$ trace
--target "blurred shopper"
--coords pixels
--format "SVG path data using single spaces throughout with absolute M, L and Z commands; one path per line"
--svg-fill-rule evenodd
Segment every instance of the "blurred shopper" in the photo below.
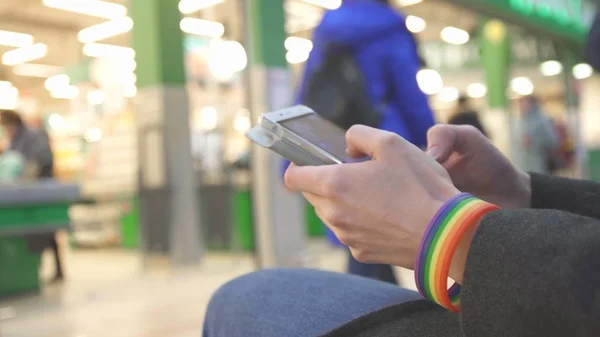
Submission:
M 318 113 L 346 129 L 355 124 L 363 124 L 393 132 L 419 147 L 425 148 L 427 130 L 434 125 L 434 118 L 426 97 L 417 84 L 416 75 L 422 64 L 415 38 L 406 27 L 405 18 L 391 7 L 391 0 L 344 0 L 340 8 L 326 13 L 322 21 L 315 30 L 313 38 L 314 47 L 307 62 L 297 101 L 311 107 Z M 349 252 L 349 273 L 373 278 L 392 283 L 397 283 L 390 265 L 364 264 L 356 261 Z M 334 235 L 329 231 L 329 236 L 335 240 Z
M 550 168 L 548 164 L 558 146 L 558 137 L 554 125 L 547 115 L 542 112 L 541 104 L 536 96 L 526 96 L 521 98 L 519 102 L 521 114 L 521 132 L 520 136 L 521 142 L 520 160 L 521 168 L 526 171 L 532 172 L 550 174 Z
M 21 154 L 26 162 L 25 174 L 35 179 L 50 179 L 54 178 L 53 164 L 53 154 L 50 147 L 48 135 L 42 130 L 36 131 L 26 126 L 22 118 L 17 112 L 10 110 L 0 110 L 0 122 L 7 136 L 10 143 L 9 150 Z M 61 280 L 64 278 L 57 241 L 55 232 L 50 234 L 36 235 L 32 235 L 27 238 L 30 244 L 36 247 L 41 247 L 45 248 L 49 246 L 54 251 L 56 269 L 55 280 Z
M 555 174 L 565 173 L 565 170 L 573 168 L 576 163 L 576 142 L 570 131 L 568 126 L 565 122 L 553 120 L 552 122 L 557 138 L 557 146 L 550 156 L 548 163 L 550 173 Z
M 29 165 L 34 165 L 34 176 L 39 179 L 54 178 L 53 169 L 53 157 L 46 132 L 33 130 L 26 126 L 19 114 L 11 110 L 0 110 L 0 122 L 8 136 L 10 143 L 10 150 L 22 153 Z
M 471 107 L 470 101 L 468 97 L 464 95 L 461 95 L 458 100 L 455 112 L 449 120 L 447 124 L 458 125 L 469 125 L 473 126 L 487 136 L 487 133 L 480 119 L 478 112 Z

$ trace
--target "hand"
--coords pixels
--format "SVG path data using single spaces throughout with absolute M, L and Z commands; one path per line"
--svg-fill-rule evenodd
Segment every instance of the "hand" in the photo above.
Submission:
M 505 209 L 530 207 L 531 201 L 531 191 L 529 175 L 515 167 L 494 145 L 475 128 L 470 126 L 436 125 L 428 131 L 428 154 L 435 158 L 449 173 L 455 186 L 461 191 L 471 193 L 484 200 L 496 204 Z
M 286 183 L 290 189 L 302 192 L 308 201 L 313 204 L 318 215 L 334 232 L 341 242 L 348 246 L 356 259 L 362 262 L 392 264 L 412 269 L 424 231 L 434 215 L 444 202 L 459 192 L 453 185 L 447 172 L 432 158 L 416 147 L 410 144 L 395 134 L 363 126 L 354 126 L 346 134 L 349 154 L 354 157 L 370 156 L 372 160 L 366 162 L 314 167 L 305 167 L 291 166 L 286 173 Z

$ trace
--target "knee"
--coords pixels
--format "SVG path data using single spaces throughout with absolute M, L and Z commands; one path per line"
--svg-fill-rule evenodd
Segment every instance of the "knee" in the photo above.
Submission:
M 279 287 L 277 284 L 285 284 L 284 279 L 288 278 L 289 271 L 281 270 L 261 270 L 237 278 L 230 281 L 219 288 L 213 295 L 208 306 L 205 319 L 205 330 L 220 331 L 224 328 L 228 329 L 235 328 L 231 325 L 244 324 L 243 319 L 251 317 L 254 313 L 259 312 L 261 307 L 264 307 L 265 299 L 273 294 L 275 289 Z

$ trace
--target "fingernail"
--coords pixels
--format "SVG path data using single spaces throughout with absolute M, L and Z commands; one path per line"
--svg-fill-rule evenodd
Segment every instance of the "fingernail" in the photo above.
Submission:
M 440 156 L 441 152 L 439 148 L 436 146 L 432 146 L 434 147 L 429 148 L 427 152 L 428 155 L 436 159 Z

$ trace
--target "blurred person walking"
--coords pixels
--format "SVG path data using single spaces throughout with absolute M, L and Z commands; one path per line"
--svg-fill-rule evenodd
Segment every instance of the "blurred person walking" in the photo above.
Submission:
M 53 154 L 49 142 L 49 138 L 47 134 L 44 130 L 33 130 L 26 125 L 21 117 L 17 112 L 10 110 L 0 110 L 0 124 L 3 128 L 10 143 L 9 150 L 19 153 L 23 156 L 26 162 L 26 175 L 38 180 L 54 178 L 54 167 Z M 55 232 L 48 234 L 44 234 L 28 235 L 27 240 L 32 248 L 42 250 L 49 247 L 54 252 L 55 258 L 55 282 L 64 278 L 57 240 Z
M 327 12 L 315 31 L 313 38 L 314 47 L 307 62 L 296 102 L 306 105 L 344 129 L 356 124 L 363 124 L 399 134 L 408 141 L 422 148 L 426 148 L 426 133 L 435 123 L 426 95 L 419 88 L 416 76 L 422 64 L 415 38 L 406 26 L 405 17 L 393 9 L 389 0 L 344 0 L 339 9 Z M 398 283 L 390 265 L 359 263 L 348 251 L 348 272 L 392 283 Z M 329 230 L 328 235 L 336 243 L 336 237 Z
M 487 133 L 480 119 L 478 112 L 472 108 L 469 98 L 465 95 L 461 95 L 458 99 L 456 109 L 454 113 L 449 120 L 447 124 L 458 125 L 470 125 L 476 128 L 481 132 L 487 137 Z
M 543 111 L 538 98 L 534 96 L 525 96 L 520 99 L 519 103 L 521 115 L 521 127 L 520 131 L 521 149 L 519 155 L 521 168 L 526 171 L 546 174 L 550 174 L 550 167 L 549 163 L 553 154 L 557 149 L 559 144 L 556 130 L 553 123 L 550 119 Z

